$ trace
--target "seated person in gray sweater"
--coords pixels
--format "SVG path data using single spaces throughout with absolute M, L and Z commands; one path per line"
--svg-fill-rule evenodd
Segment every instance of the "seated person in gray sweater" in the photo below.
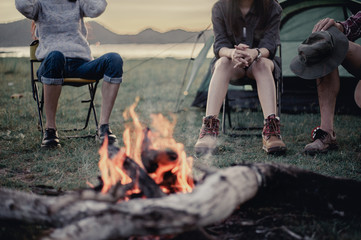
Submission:
M 91 56 L 90 48 L 86 39 L 87 35 L 87 31 L 83 19 L 85 17 L 97 17 L 103 13 L 107 5 L 106 0 L 15 0 L 16 8 L 26 17 L 35 21 L 36 27 L 36 37 L 41 41 L 36 51 L 36 58 L 42 61 L 37 74 L 44 87 L 45 114 L 46 118 L 45 130 L 41 146 L 44 147 L 55 147 L 60 146 L 56 126 L 56 114 L 58 102 L 64 80 L 64 78 L 71 77 L 75 77 L 98 80 L 104 79 L 102 86 L 102 98 L 100 124 L 97 135 L 102 144 L 104 136 L 108 136 L 109 144 L 113 144 L 117 142 L 116 136 L 111 131 L 109 127 L 109 120 L 123 75 L 123 59 L 116 53 L 108 53 L 94 60 Z

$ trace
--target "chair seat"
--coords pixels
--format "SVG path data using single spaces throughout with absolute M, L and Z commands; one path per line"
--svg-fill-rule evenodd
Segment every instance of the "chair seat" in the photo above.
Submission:
M 64 83 L 81 83 L 85 84 L 94 83 L 97 81 L 95 80 L 90 79 L 76 78 L 64 78 Z

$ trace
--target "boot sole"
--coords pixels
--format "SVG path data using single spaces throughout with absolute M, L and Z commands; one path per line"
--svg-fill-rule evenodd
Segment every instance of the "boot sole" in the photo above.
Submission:
M 330 145 L 329 148 L 327 148 L 323 150 L 304 150 L 304 153 L 307 155 L 313 156 L 317 154 L 325 154 L 329 152 L 329 151 L 338 150 L 338 145 L 336 144 L 334 145 Z
M 41 148 L 44 149 L 50 149 L 61 148 L 61 144 L 59 143 L 57 144 L 50 144 L 52 145 L 41 144 Z
M 113 138 L 115 139 L 108 139 L 108 145 L 111 145 L 118 146 L 118 143 L 117 138 Z M 105 138 L 100 138 L 97 134 L 95 137 L 96 142 L 101 145 L 103 145 L 104 139 Z
M 196 156 L 199 156 L 197 157 L 209 154 L 213 154 L 212 155 L 216 153 L 217 153 L 217 147 L 213 149 L 211 148 L 201 147 L 199 147 L 195 149 L 195 152 Z
M 263 146 L 263 150 L 268 154 L 276 154 L 280 155 L 285 154 L 285 153 L 287 149 L 286 147 L 274 147 L 267 149 L 267 147 Z

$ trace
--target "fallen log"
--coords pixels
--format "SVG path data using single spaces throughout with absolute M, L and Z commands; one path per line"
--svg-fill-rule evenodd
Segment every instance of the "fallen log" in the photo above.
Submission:
M 300 205 L 305 204 L 313 205 L 311 198 L 314 198 L 322 209 L 331 213 L 354 214 L 360 214 L 361 191 L 361 182 L 345 179 L 324 176 L 319 174 L 289 166 L 273 164 L 254 164 L 250 165 L 237 166 L 216 170 L 208 174 L 203 181 L 198 184 L 192 193 L 184 194 L 172 194 L 165 197 L 149 199 L 133 199 L 126 202 L 114 203 L 111 197 L 89 190 L 71 193 L 56 197 L 48 197 L 6 189 L 0 189 L 0 219 L 9 219 L 44 224 L 55 228 L 45 239 L 103 239 L 124 238 L 132 236 L 163 235 L 170 234 L 175 235 L 219 222 L 228 217 L 236 208 L 252 199 L 262 202 L 272 198 L 285 202 L 298 200 Z

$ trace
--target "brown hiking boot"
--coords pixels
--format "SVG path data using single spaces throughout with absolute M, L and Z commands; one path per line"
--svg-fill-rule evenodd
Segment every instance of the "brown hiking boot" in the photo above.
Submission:
M 212 115 L 213 116 L 208 116 L 203 118 L 203 122 L 202 127 L 200 131 L 199 137 L 194 147 L 195 149 L 196 154 L 201 154 L 212 153 L 216 147 L 216 139 L 219 133 L 219 129 L 220 123 L 219 119 L 216 116 Z
M 263 140 L 263 149 L 269 154 L 281 154 L 285 153 L 286 149 L 286 146 L 282 140 L 282 138 L 280 132 L 280 120 L 273 114 L 266 118 L 262 134 Z
M 316 128 L 313 132 L 312 134 L 313 142 L 306 145 L 304 149 L 304 153 L 310 155 L 314 155 L 318 153 L 326 153 L 330 150 L 333 150 L 338 149 L 338 144 L 337 144 L 335 132 L 332 132 L 332 135 L 325 131 L 319 128 Z

